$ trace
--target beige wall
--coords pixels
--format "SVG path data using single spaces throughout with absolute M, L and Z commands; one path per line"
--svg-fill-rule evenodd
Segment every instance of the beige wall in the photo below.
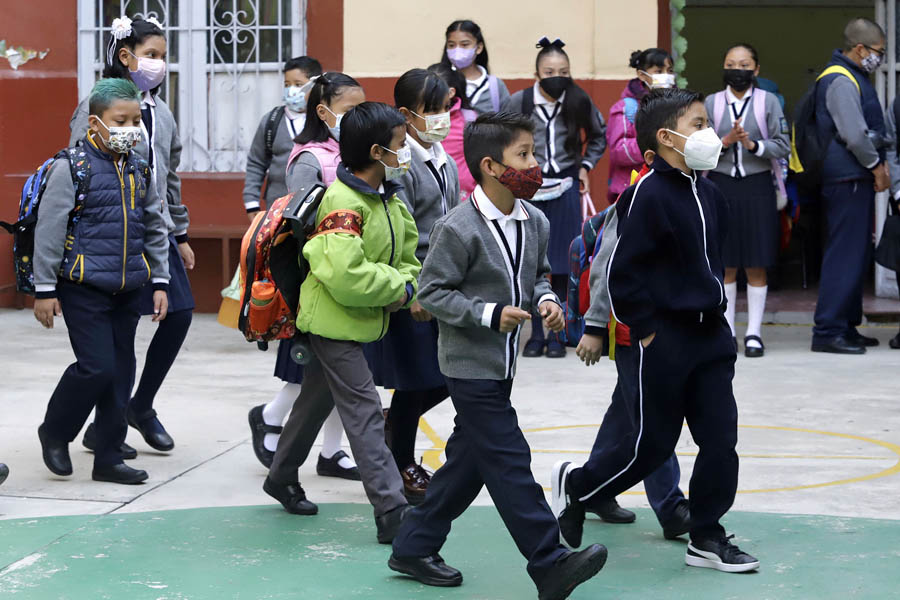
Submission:
M 491 71 L 503 78 L 531 78 L 534 72 L 535 44 L 542 35 L 563 40 L 572 63 L 573 75 L 578 78 L 623 79 L 634 75 L 626 65 L 631 51 L 657 45 L 657 0 L 457 0 L 451 3 L 430 0 L 344 0 L 344 70 L 353 76 L 366 77 L 395 76 L 413 67 L 425 67 L 439 60 L 446 26 L 455 19 L 470 18 L 481 26 L 489 50 Z

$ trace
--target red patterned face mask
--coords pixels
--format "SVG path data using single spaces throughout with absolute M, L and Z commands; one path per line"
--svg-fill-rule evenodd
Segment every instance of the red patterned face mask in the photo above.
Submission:
M 540 167 L 537 166 L 522 170 L 517 170 L 507 166 L 503 174 L 497 180 L 512 193 L 517 198 L 526 200 L 530 200 L 540 188 L 543 184 L 542 173 Z

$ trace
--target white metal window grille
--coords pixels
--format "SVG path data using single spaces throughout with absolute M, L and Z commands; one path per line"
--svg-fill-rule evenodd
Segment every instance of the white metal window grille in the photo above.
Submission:
M 306 0 L 78 0 L 78 70 L 79 97 L 85 98 L 102 72 L 111 23 L 116 16 L 154 17 L 163 25 L 168 43 L 168 75 L 160 93 L 176 117 L 183 146 L 180 171 L 244 171 L 249 147 L 262 116 L 282 101 L 282 64 L 291 57 L 304 54 L 306 46 L 305 19 Z
M 900 15 L 897 5 L 897 0 L 877 0 L 875 6 L 876 20 L 886 33 L 886 51 L 885 60 L 876 75 L 876 88 L 885 107 L 891 107 L 897 92 L 900 75 L 900 49 L 897 44 L 900 39 Z M 876 264 L 875 275 L 876 296 L 896 298 L 898 293 L 898 281 L 895 273 Z M 876 194 L 876 236 L 880 238 L 887 212 L 888 202 L 888 192 Z

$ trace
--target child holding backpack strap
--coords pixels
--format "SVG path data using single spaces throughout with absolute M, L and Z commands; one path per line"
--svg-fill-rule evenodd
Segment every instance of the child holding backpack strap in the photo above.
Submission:
M 779 232 L 777 195 L 786 199 L 780 159 L 786 158 L 790 152 L 789 130 L 780 103 L 775 95 L 753 86 L 760 67 L 756 50 L 748 44 L 737 44 L 727 50 L 724 59 L 723 79 L 727 88 L 705 99 L 705 105 L 713 126 L 722 140 L 724 151 L 718 166 L 709 173 L 709 179 L 718 185 L 730 206 L 726 240 L 723 249 L 725 272 L 724 286 L 727 299 L 726 318 L 735 337 L 735 309 L 737 297 L 737 271 L 743 268 L 747 276 L 748 322 L 743 351 L 747 357 L 762 357 L 766 351 L 760 336 L 767 292 L 767 268 L 776 264 Z
M 286 194 L 285 169 L 293 147 L 293 141 L 305 127 L 306 107 L 312 79 L 322 74 L 321 64 L 314 57 L 300 56 L 288 60 L 284 66 L 284 104 L 273 108 L 262 117 L 248 154 L 243 199 L 245 208 L 251 221 L 260 208 L 260 199 L 264 181 L 266 186 L 265 197 L 267 204 Z
M 572 81 L 569 60 L 561 40 L 549 41 L 545 36 L 537 44 L 539 51 L 536 60 L 536 82 L 534 86 L 515 93 L 504 106 L 503 110 L 529 115 L 536 128 L 535 152 L 542 169 L 543 185 L 532 201 L 548 218 L 551 224 L 549 254 L 554 292 L 560 297 L 565 297 L 569 268 L 569 248 L 573 239 L 581 233 L 582 222 L 581 195 L 590 192 L 588 174 L 606 150 L 606 126 L 600 113 L 586 92 Z M 523 351 L 525 357 L 547 356 L 553 358 L 565 357 L 566 350 L 558 335 L 553 333 L 545 340 L 542 320 L 536 314 L 532 318 L 532 334 Z
M 153 321 L 165 320 L 168 306 L 169 252 L 168 230 L 148 164 L 131 149 L 141 136 L 140 94 L 137 87 L 127 79 L 110 78 L 97 81 L 88 100 L 90 130 L 81 145 L 66 151 L 72 159 L 61 157 L 52 164 L 41 199 L 34 237 L 35 319 L 52 329 L 55 316 L 64 316 L 76 360 L 64 373 L 50 399 L 44 420 L 38 430 L 45 464 L 55 475 L 72 475 L 68 446 L 96 407 L 93 480 L 136 485 L 149 477 L 145 471 L 130 468 L 123 463 L 122 445 L 127 431 L 126 417 L 134 370 L 134 337 L 140 314 L 141 288 L 149 282 L 152 286 Z
M 488 54 L 481 28 L 471 20 L 458 20 L 451 23 L 445 31 L 445 42 L 441 63 L 451 65 L 466 77 L 466 95 L 472 109 L 480 114 L 499 111 L 510 95 L 505 83 L 499 78 L 489 73 Z
M 161 25 L 154 19 L 130 19 L 121 16 L 113 24 L 104 77 L 132 81 L 141 91 L 141 135 L 134 149 L 135 153 L 148 162 L 154 177 L 154 188 L 162 199 L 162 213 L 169 230 L 169 311 L 167 319 L 160 323 L 148 348 L 143 370 L 129 406 L 127 418 L 130 425 L 139 431 L 147 444 L 157 451 L 171 451 L 174 447 L 174 441 L 158 418 L 153 406 L 157 394 L 179 353 L 192 321 L 194 301 L 186 269 L 193 269 L 195 259 L 187 235 L 189 220 L 187 207 L 182 203 L 180 178 L 177 173 L 182 149 L 175 118 L 158 91 L 166 76 L 167 43 Z M 89 126 L 88 102 L 86 98 L 76 109 L 72 117 L 70 146 L 80 142 Z M 141 315 L 153 315 L 152 288 L 146 285 L 141 294 Z M 93 450 L 96 445 L 95 427 L 91 424 L 86 431 L 83 441 L 84 446 Z M 127 460 L 136 457 L 136 450 L 123 442 L 123 452 Z
M 347 111 L 365 100 L 363 89 L 357 81 L 342 73 L 327 72 L 316 78 L 308 94 L 309 115 L 302 130 L 297 137 L 287 165 L 286 181 L 288 192 L 304 196 L 316 184 L 330 186 L 335 180 L 340 157 L 338 140 L 340 136 L 340 120 Z M 251 429 L 253 449 L 259 461 L 267 468 L 271 466 L 284 421 L 300 394 L 304 368 L 291 358 L 291 340 L 284 340 L 279 345 L 274 375 L 284 381 L 285 385 L 271 402 L 252 408 L 248 417 Z M 321 476 L 331 476 L 354 480 L 360 480 L 358 468 L 351 458 L 341 450 L 343 427 L 338 413 L 334 410 L 323 425 L 323 445 L 317 463 L 317 473 Z
M 385 444 L 382 405 L 361 345 L 382 338 L 388 329 L 391 313 L 410 306 L 415 298 L 420 264 L 415 255 L 419 238 L 413 218 L 397 195 L 397 181 L 410 167 L 410 151 L 405 142 L 406 121 L 397 110 L 381 103 L 363 102 L 346 113 L 341 121 L 340 147 L 342 163 L 337 169 L 337 178 L 320 202 L 316 233 L 304 244 L 302 252 L 309 265 L 309 273 L 302 285 L 297 329 L 307 334 L 314 357 L 305 367 L 302 391 L 286 423 L 264 489 L 292 514 L 313 515 L 318 508 L 307 499 L 298 479 L 298 468 L 304 463 L 322 425 L 335 406 L 340 413 L 368 497 L 374 508 L 379 543 L 391 542 L 408 506 L 401 477 Z

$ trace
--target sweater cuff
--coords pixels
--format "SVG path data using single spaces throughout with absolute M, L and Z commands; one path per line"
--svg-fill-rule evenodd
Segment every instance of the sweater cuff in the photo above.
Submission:
M 260 204 L 258 201 L 254 204 L 249 203 L 245 203 L 245 208 L 247 213 L 250 214 L 257 212 L 261 210 Z
M 182 233 L 184 234 L 175 235 L 175 240 L 177 244 L 187 243 L 189 241 L 189 237 L 187 233 Z
M 581 166 L 587 170 L 589 172 L 592 170 L 594 165 L 586 161 L 581 162 Z
M 490 328 L 494 310 L 497 305 L 496 303 L 486 303 L 483 310 L 481 318 L 481 325 L 485 327 Z
M 758 157 L 762 157 L 765 148 L 764 147 L 764 142 L 761 140 L 757 140 L 759 141 L 756 141 L 757 146 L 755 152 L 754 150 L 754 154 Z
M 39 300 L 44 299 L 53 299 L 57 298 L 57 293 L 55 289 L 44 291 L 35 291 L 35 299 Z
M 590 335 L 600 337 L 604 337 L 608 336 L 608 330 L 606 327 L 602 327 L 591 325 L 585 325 L 583 334 Z
M 406 308 L 412 305 L 415 299 L 415 289 L 412 283 L 407 283 L 405 289 L 407 296 L 407 300 L 404 306 Z
M 499 304 L 495 304 L 494 307 L 490 322 L 490 328 L 496 331 L 500 332 L 501 317 L 503 310 L 506 305 Z
M 545 301 L 549 301 L 553 302 L 562 308 L 562 305 L 557 296 L 553 293 L 548 293 L 543 295 L 539 298 L 537 306 L 540 307 Z
M 168 293 L 169 289 L 169 283 L 166 281 L 154 281 L 152 284 L 152 288 L 154 292 L 157 291 L 163 291 Z
M 879 156 L 875 161 L 874 163 L 866 167 L 868 170 L 872 170 L 881 164 L 882 160 Z

